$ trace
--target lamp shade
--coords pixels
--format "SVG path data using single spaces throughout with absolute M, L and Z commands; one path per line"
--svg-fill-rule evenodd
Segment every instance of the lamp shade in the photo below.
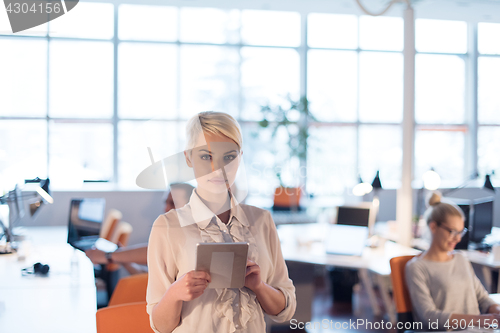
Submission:
M 353 194 L 356 196 L 362 196 L 371 192 L 373 188 L 372 187 L 369 183 L 366 183 L 362 181 L 361 177 L 359 177 L 359 183 L 353 187 Z
M 375 189 L 382 189 L 382 187 L 380 177 L 379 170 L 377 170 L 376 175 L 371 185 Z
M 441 179 L 438 173 L 434 171 L 435 170 L 431 168 L 431 169 L 425 172 L 422 177 L 424 183 L 424 187 L 428 190 L 435 190 L 439 188 L 441 181 Z
M 483 186 L 484 189 L 487 189 L 492 191 L 495 192 L 495 189 L 491 181 L 490 176 L 491 175 L 486 175 L 485 180 L 485 182 Z

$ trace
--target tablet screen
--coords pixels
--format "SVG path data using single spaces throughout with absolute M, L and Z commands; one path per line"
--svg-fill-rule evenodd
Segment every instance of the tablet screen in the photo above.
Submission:
M 244 285 L 249 243 L 197 243 L 196 270 L 208 271 L 212 279 L 207 288 L 242 288 Z

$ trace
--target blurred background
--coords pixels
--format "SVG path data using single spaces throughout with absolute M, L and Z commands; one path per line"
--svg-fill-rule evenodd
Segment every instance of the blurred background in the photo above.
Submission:
M 395 219 L 395 190 L 401 186 L 402 167 L 403 73 L 403 4 L 396 4 L 382 16 L 367 16 L 354 1 L 210 1 L 192 0 L 188 1 L 81 1 L 76 9 L 49 23 L 15 34 L 11 34 L 6 13 L 0 12 L 0 191 L 6 192 L 25 179 L 50 177 L 56 204 L 41 212 L 38 224 L 65 224 L 70 198 L 80 194 L 103 196 L 118 209 L 128 210 L 133 223 L 151 223 L 162 208 L 160 191 L 143 191 L 135 183 L 136 176 L 151 163 L 146 147 L 151 147 L 156 160 L 184 150 L 186 120 L 199 111 L 216 110 L 227 112 L 236 117 L 242 126 L 244 137 L 244 155 L 249 187 L 247 202 L 264 207 L 272 207 L 274 190 L 279 186 L 303 186 L 304 198 L 322 201 L 324 205 L 339 205 L 354 199 L 352 188 L 362 179 L 370 182 L 379 170 L 385 196 L 392 198 L 379 213 L 383 220 Z M 442 188 L 454 188 L 473 178 L 468 187 L 481 187 L 486 174 L 490 174 L 492 183 L 499 182 L 500 152 L 500 2 L 492 0 L 473 1 L 421 0 L 412 2 L 415 12 L 415 138 L 413 188 L 423 188 L 422 175 L 432 168 L 440 175 Z M 285 110 L 287 119 L 297 122 L 289 126 L 271 126 L 281 116 L 276 110 Z M 389 1 L 362 1 L 368 10 L 380 11 Z M 293 108 L 301 97 L 307 99 L 309 116 L 304 117 L 300 107 Z M 148 204 L 159 209 L 147 214 L 136 213 Z M 305 151 L 297 152 L 292 140 L 308 144 Z M 58 201 L 65 210 L 55 210 Z M 143 239 L 150 231 L 146 229 L 139 238 Z

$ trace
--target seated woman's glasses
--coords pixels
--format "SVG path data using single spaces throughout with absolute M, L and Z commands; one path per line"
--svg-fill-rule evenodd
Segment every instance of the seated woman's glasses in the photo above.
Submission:
M 466 228 L 460 231 L 454 230 L 444 225 L 440 224 L 438 224 L 438 226 L 446 230 L 451 234 L 448 235 L 452 238 L 456 238 L 455 237 L 459 236 L 459 238 L 461 238 L 467 233 L 468 229 Z

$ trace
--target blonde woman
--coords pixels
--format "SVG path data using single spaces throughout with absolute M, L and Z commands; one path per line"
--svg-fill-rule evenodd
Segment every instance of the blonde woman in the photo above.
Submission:
M 274 321 L 283 322 L 291 319 L 296 309 L 295 289 L 288 275 L 274 223 L 269 212 L 256 207 L 238 203 L 231 191 L 241 161 L 242 149 L 242 137 L 239 125 L 233 117 L 223 112 L 202 112 L 189 120 L 187 125 L 188 147 L 184 153 L 187 166 L 193 169 L 197 184 L 187 205 L 159 216 L 152 227 L 148 248 L 148 259 L 149 277 L 147 293 L 147 311 L 150 316 L 151 326 L 155 332 L 197 333 L 222 332 L 226 333 L 237 332 L 260 333 L 265 332 L 264 312 Z M 202 242 L 236 242 L 246 242 L 250 243 L 244 288 L 238 289 L 205 289 L 211 278 L 208 273 L 194 270 L 196 244 Z
M 492 324 L 500 324 L 500 307 L 492 300 L 476 275 L 468 259 L 460 252 L 453 250 L 467 230 L 464 226 L 464 214 L 458 206 L 450 202 L 442 202 L 440 193 L 436 192 L 431 197 L 429 201 L 429 208 L 426 214 L 427 223 L 432 235 L 431 247 L 420 256 L 414 258 L 407 263 L 405 276 L 413 308 L 414 320 L 422 322 L 424 330 L 435 328 L 441 330 L 462 329 L 472 326 L 482 329 Z

